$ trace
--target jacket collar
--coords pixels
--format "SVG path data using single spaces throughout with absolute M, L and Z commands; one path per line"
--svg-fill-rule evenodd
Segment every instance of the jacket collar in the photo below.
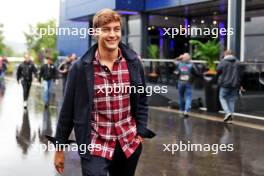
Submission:
M 138 57 L 137 53 L 121 42 L 119 43 L 119 47 L 121 50 L 121 52 L 124 58 L 129 62 L 132 61 L 130 62 L 136 61 L 137 57 Z M 81 58 L 81 59 L 84 63 L 88 64 L 92 63 L 92 61 L 95 56 L 96 50 L 97 52 L 98 45 L 97 43 L 91 47 Z
M 224 57 L 224 60 L 230 60 L 231 61 L 236 60 L 236 57 L 232 55 L 228 55 Z

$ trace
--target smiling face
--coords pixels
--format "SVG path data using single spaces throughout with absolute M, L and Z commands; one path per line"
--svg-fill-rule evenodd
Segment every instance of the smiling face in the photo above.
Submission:
M 95 33 L 95 37 L 97 38 L 99 47 L 103 49 L 108 51 L 112 51 L 116 50 L 121 39 L 121 18 L 119 14 L 117 12 L 110 9 L 103 9 L 97 13 L 94 17 L 93 22 L 93 26 L 96 32 Z
M 121 27 L 120 22 L 111 22 L 111 23 L 101 26 L 101 32 L 98 36 L 98 44 L 101 48 L 109 51 L 113 51 L 117 49 L 118 47 L 118 45 L 121 39 Z

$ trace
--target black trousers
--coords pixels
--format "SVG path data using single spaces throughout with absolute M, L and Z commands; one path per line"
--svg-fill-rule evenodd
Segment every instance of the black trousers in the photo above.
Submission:
M 90 160 L 82 158 L 81 161 L 82 170 L 83 176 L 134 176 L 136 168 L 142 149 L 142 144 L 138 147 L 134 153 L 128 158 L 127 159 L 119 143 L 117 142 L 112 161 L 102 157 L 92 156 L 91 156 Z
M 27 101 L 28 99 L 31 86 L 31 81 L 28 81 L 22 80 L 21 85 L 22 83 L 23 91 L 23 95 L 24 101 Z

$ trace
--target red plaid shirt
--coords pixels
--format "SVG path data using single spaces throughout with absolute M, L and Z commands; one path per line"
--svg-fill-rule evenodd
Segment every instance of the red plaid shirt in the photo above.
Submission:
M 111 72 L 105 65 L 101 65 L 99 59 L 99 54 L 97 50 L 95 57 L 93 61 L 94 71 L 94 94 L 92 116 L 91 144 L 98 144 L 102 146 L 100 151 L 95 150 L 91 151 L 91 155 L 98 156 L 106 158 L 110 160 L 112 159 L 115 147 L 118 140 L 127 158 L 131 156 L 140 144 L 140 140 L 136 138 L 137 132 L 135 119 L 131 116 L 130 97 L 129 93 L 124 91 L 120 93 L 117 88 L 115 92 L 114 90 L 115 86 L 130 86 L 130 79 L 126 61 L 121 54 L 121 50 L 119 50 L 119 56 L 116 61 L 115 61 Z M 110 86 L 114 89 L 109 93 L 107 93 L 107 89 L 110 91 Z

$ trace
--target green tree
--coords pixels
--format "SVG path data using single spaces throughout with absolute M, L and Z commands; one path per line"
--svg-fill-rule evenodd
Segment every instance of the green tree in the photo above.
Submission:
M 13 56 L 17 56 L 17 53 L 9 46 L 5 46 L 4 52 L 4 56 L 12 57 Z
M 15 56 L 16 54 L 13 49 L 9 46 L 7 46 L 4 42 L 4 38 L 3 31 L 4 25 L 2 24 L 0 24 L 0 55 L 5 56 Z
M 31 55 L 35 58 L 35 62 L 39 64 L 43 62 L 43 60 L 47 57 L 52 57 L 54 61 L 57 59 L 58 53 L 56 49 L 56 44 L 57 38 L 56 33 L 51 31 L 57 31 L 56 30 L 56 21 L 54 20 L 49 20 L 49 21 L 42 23 L 43 22 L 37 23 L 36 27 L 29 25 L 29 30 L 28 32 L 24 32 L 24 35 L 26 39 L 26 44 L 29 51 Z M 51 32 L 47 32 L 50 30 Z
M 5 46 L 4 42 L 3 29 L 3 24 L 0 24 L 0 55 L 4 55 L 4 51 L 6 46 Z

